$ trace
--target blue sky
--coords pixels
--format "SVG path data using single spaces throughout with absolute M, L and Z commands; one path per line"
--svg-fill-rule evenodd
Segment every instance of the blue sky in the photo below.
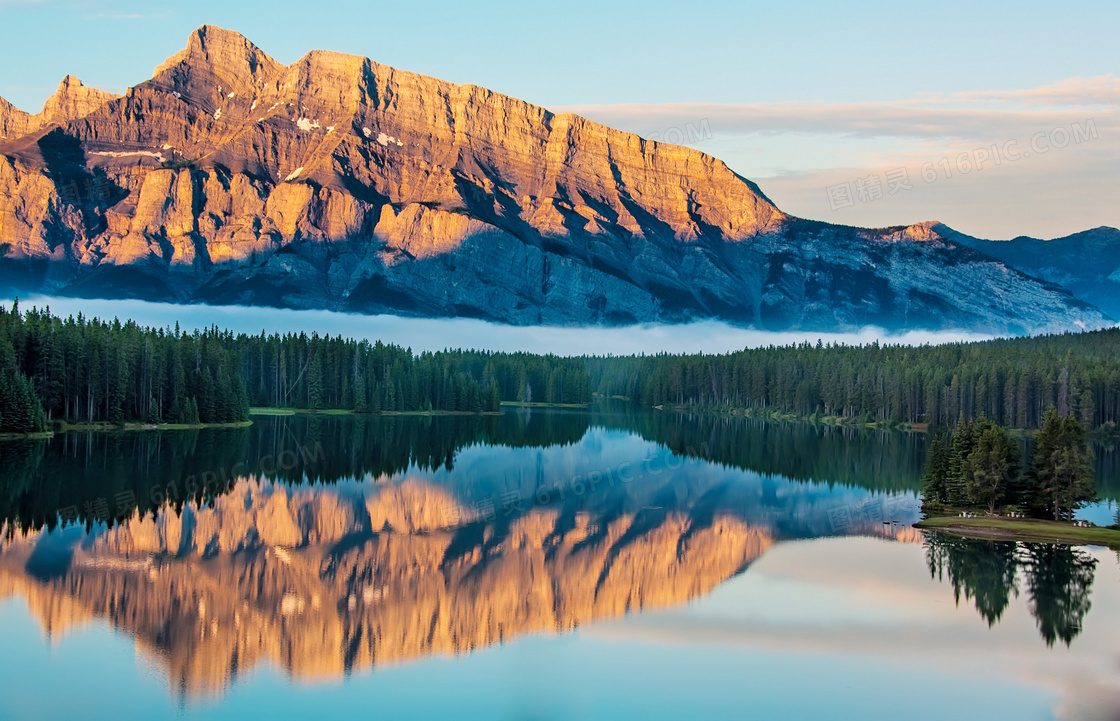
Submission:
M 292 62 L 309 49 L 330 49 L 372 57 L 379 62 L 457 82 L 474 83 L 552 108 L 571 109 L 627 130 L 677 139 L 723 158 L 734 170 L 757 181 L 788 212 L 843 223 L 882 225 L 937 219 L 976 235 L 999 238 L 1023 233 L 1049 237 L 1104 224 L 1119 225 L 1120 157 L 1120 81 L 1114 75 L 1120 65 L 1120 3 L 962 2 L 917 3 L 733 2 L 441 2 L 251 2 L 99 0 L 0 0 L 0 95 L 24 109 L 36 111 L 64 75 L 71 72 L 90 85 L 118 92 L 147 78 L 154 67 L 185 44 L 188 33 L 205 22 L 240 31 L 281 62 Z M 912 182 L 925 164 L 948 157 L 951 169 L 959 154 L 1014 139 L 1025 146 L 1032 133 L 1094 120 L 1098 136 L 1090 143 L 979 173 L 947 175 L 909 191 L 837 208 L 826 189 L 906 166 Z M 944 115 L 936 128 L 916 128 L 915 107 Z M 862 127 L 865 116 L 879 117 L 878 130 Z M 689 137 L 686 123 L 701 131 Z

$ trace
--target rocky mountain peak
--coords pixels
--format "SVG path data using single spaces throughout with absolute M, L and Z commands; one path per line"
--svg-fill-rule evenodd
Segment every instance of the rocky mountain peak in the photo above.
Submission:
M 49 267 L 49 271 L 5 273 L 12 291 L 70 293 L 436 316 L 470 316 L 517 324 L 671 322 L 716 318 L 765 328 L 954 327 L 1003 333 L 1097 327 L 1107 320 L 1095 309 L 947 239 L 934 222 L 886 229 L 859 229 L 792 218 L 778 209 L 756 185 L 699 150 L 660 143 L 472 85 L 459 85 L 338 53 L 315 50 L 285 67 L 238 33 L 204 25 L 146 81 L 110 103 L 75 80 L 66 80 L 51 108 L 68 120 L 44 139 L 33 134 L 39 120 L 0 105 L 0 219 L 0 242 L 10 248 L 6 262 Z
M 43 125 L 56 124 L 84 117 L 118 96 L 107 92 L 85 86 L 79 78 L 68 74 L 60 83 L 56 91 L 45 103 L 39 116 Z
M 0 139 L 17 138 L 29 132 L 31 115 L 17 108 L 2 98 L 0 98 Z
M 159 86 L 181 95 L 191 93 L 195 101 L 206 99 L 216 101 L 218 97 L 236 97 L 237 93 L 255 95 L 266 79 L 284 68 L 246 38 L 238 33 L 209 25 L 204 25 L 191 34 L 186 48 L 170 58 L 157 68 L 152 79 L 147 85 Z
M 31 114 L 17 108 L 0 97 L 0 140 L 15 139 L 37 132 L 45 128 L 85 117 L 118 96 L 104 91 L 87 87 L 75 76 L 67 75 L 60 83 L 55 93 L 45 101 L 41 113 Z

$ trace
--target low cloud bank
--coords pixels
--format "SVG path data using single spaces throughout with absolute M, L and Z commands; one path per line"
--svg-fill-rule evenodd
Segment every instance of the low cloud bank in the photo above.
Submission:
M 863 344 L 874 342 L 913 345 L 982 340 L 992 337 L 961 331 L 911 331 L 895 335 L 879 328 L 866 328 L 854 333 L 773 332 L 745 329 L 712 320 L 679 325 L 643 325 L 616 327 L 595 327 L 509 326 L 471 319 L 430 319 L 380 315 L 372 316 L 326 311 L 230 306 L 180 305 L 132 300 L 105 300 L 34 296 L 19 300 L 22 308 L 49 307 L 53 314 L 64 317 L 81 313 L 90 318 L 131 320 L 146 326 L 172 327 L 177 323 L 185 330 L 203 329 L 214 325 L 249 334 L 301 332 L 381 341 L 411 348 L 415 352 L 456 348 L 566 355 L 625 355 L 645 353 L 720 353 L 748 348 L 808 342 Z M 4 305 L 10 309 L 11 298 Z

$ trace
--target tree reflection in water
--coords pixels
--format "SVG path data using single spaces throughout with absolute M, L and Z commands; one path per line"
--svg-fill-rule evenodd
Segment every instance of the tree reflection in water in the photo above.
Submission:
M 926 557 L 931 577 L 951 582 L 958 604 L 962 595 L 973 601 L 978 612 L 992 626 L 998 622 L 1009 605 L 1011 596 L 1019 596 L 1021 571 L 1029 610 L 1035 619 L 1041 636 L 1050 647 L 1059 639 L 1068 646 L 1082 630 L 1082 623 L 1091 608 L 1090 596 L 1098 561 L 1082 549 L 1056 544 L 970 539 L 944 534 L 932 533 L 927 536 Z

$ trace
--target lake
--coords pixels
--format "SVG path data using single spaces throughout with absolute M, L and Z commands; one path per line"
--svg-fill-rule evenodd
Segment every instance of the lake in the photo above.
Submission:
M 356 713 L 373 718 L 869 718 L 1114 718 L 1120 711 L 1120 558 L 1109 549 L 966 540 L 916 531 L 925 435 L 634 410 L 621 405 L 583 411 L 507 410 L 502 416 L 256 416 L 250 428 L 80 433 L 0 444 L 0 675 L 0 718 L 58 718 L 79 714 L 120 718 L 334 717 Z M 1096 460 L 1103 502 L 1081 513 L 1108 521 L 1118 495 L 1116 451 L 1098 446 Z

